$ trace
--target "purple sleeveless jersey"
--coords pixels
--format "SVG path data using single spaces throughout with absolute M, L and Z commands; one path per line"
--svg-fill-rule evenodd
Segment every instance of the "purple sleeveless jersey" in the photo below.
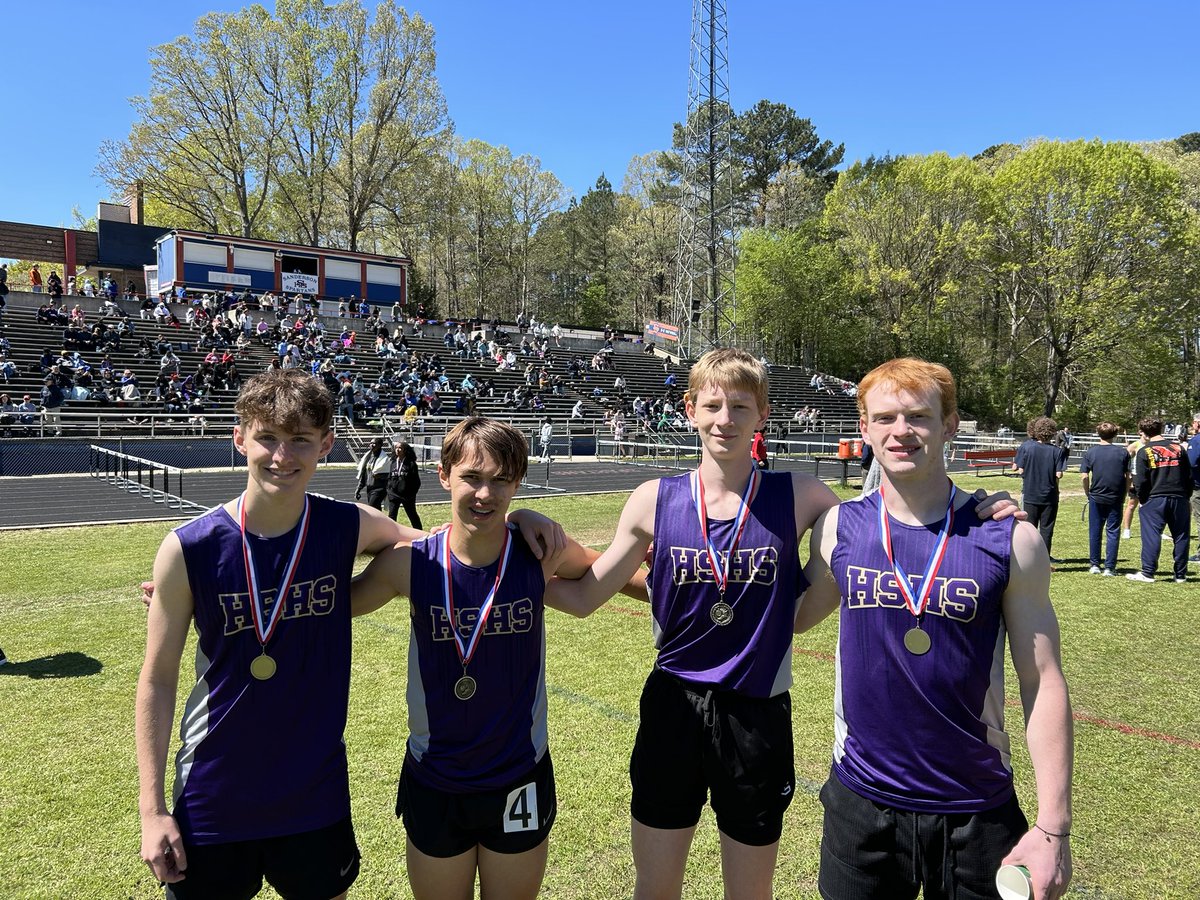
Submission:
M 709 613 L 720 598 L 692 497 L 688 474 L 660 479 L 656 509 L 653 564 L 646 584 L 650 592 L 659 667 L 683 680 L 757 697 L 772 697 L 791 688 L 792 634 L 798 598 L 806 586 L 799 563 L 791 474 L 764 471 L 744 531 L 729 569 L 729 582 L 724 599 L 734 610 L 731 622 L 718 626 Z M 709 520 L 710 537 L 723 565 L 734 531 L 734 520 Z
M 453 687 L 464 672 L 445 609 L 442 556 L 449 530 L 412 544 L 411 615 L 407 697 L 410 733 L 406 760 L 414 777 L 433 788 L 455 794 L 504 788 L 532 769 L 547 751 L 547 708 L 545 679 L 544 578 L 540 564 L 518 533 L 513 533 L 509 564 L 466 672 L 476 681 L 476 692 L 468 701 L 456 698 Z M 481 608 L 495 581 L 499 561 L 481 569 L 453 561 L 453 597 L 459 633 L 466 647 Z
M 274 677 L 262 682 L 251 676 L 250 664 L 262 652 L 253 624 L 239 526 L 221 506 L 176 529 L 183 551 L 194 601 L 197 633 L 196 682 L 183 713 L 174 792 L 174 814 L 188 842 L 199 844 L 222 843 L 300 833 L 331 825 L 350 813 L 344 733 L 350 677 L 351 640 L 349 587 L 358 538 L 359 514 L 356 506 L 309 494 L 311 509 L 309 530 L 278 625 L 266 648 L 278 665 Z M 252 538 L 256 573 L 269 614 L 298 531 L 294 530 L 277 538 Z
M 840 505 L 837 541 L 830 566 L 842 593 L 836 679 L 834 769 L 841 782 L 862 796 L 889 807 L 929 813 L 975 813 L 1004 803 L 1013 791 L 1008 737 L 1004 730 L 1004 667 L 1005 631 L 1001 603 L 1008 581 L 1013 521 L 979 521 L 974 499 L 956 509 L 952 531 L 922 625 L 931 642 L 931 651 L 918 657 L 905 650 L 904 635 L 916 622 L 899 592 L 880 538 L 880 492 Z M 907 526 L 891 518 L 892 549 L 916 590 L 941 526 Z

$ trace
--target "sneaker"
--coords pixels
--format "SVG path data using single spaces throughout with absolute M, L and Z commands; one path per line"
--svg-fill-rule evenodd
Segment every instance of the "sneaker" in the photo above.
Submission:
M 1101 573 L 1101 567 L 1094 565 L 1089 568 L 1089 574 L 1096 575 Z
M 1126 578 L 1131 581 L 1149 584 L 1154 582 L 1154 578 L 1150 577 L 1139 571 L 1134 573 L 1127 574 Z
M 2 649 L 0 649 L 0 666 L 6 665 L 8 661 Z
M 1101 572 L 1102 576 L 1112 577 L 1118 574 L 1114 570 L 1106 568 Z
M 1175 578 L 1174 583 L 1178 584 L 1182 584 L 1187 583 L 1187 579 L 1185 578 Z
M 1188 557 L 1188 562 L 1200 562 L 1200 554 L 1194 554 Z
M 1127 539 L 1131 538 L 1131 530 L 1127 528 L 1122 530 L 1121 537 L 1122 535 L 1122 539 Z

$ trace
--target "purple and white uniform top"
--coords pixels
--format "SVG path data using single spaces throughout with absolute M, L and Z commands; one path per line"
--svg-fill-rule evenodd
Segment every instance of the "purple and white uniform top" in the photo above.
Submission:
M 880 492 L 841 504 L 831 568 L 842 595 L 836 667 L 834 771 L 843 784 L 866 798 L 890 807 L 928 813 L 974 813 L 997 807 L 1011 796 L 1013 787 L 1008 735 L 1004 731 L 1004 654 L 1006 633 L 1001 601 L 1008 584 L 1013 521 L 979 521 L 973 498 L 955 510 L 952 527 L 920 627 L 929 637 L 930 652 L 919 655 L 906 649 L 904 637 L 917 622 L 899 589 L 881 538 Z M 923 576 L 913 574 L 933 553 L 942 523 L 913 527 L 888 517 L 893 553 L 909 574 L 912 590 L 919 593 Z
M 748 513 L 742 521 L 707 519 L 707 537 L 700 526 L 692 473 L 660 479 L 656 508 L 653 563 L 647 581 L 651 601 L 658 667 L 684 681 L 761 698 L 776 696 L 791 687 L 792 633 L 798 599 L 807 585 L 799 564 L 791 474 L 760 470 L 758 488 L 749 499 Z M 712 610 L 719 601 L 729 605 L 731 616 L 721 625 Z M 717 588 L 727 569 L 728 577 L 723 594 Z M 727 551 L 737 540 L 733 555 Z
M 440 791 L 464 793 L 502 789 L 529 772 L 548 750 L 545 671 L 544 580 L 541 564 L 518 535 L 511 541 L 504 576 L 496 587 L 500 559 L 485 568 L 465 565 L 450 554 L 454 622 L 449 618 L 445 596 L 446 531 L 412 544 L 411 615 L 407 697 L 410 724 L 406 764 L 415 779 Z M 465 669 L 477 687 L 469 700 L 455 696 L 455 684 L 464 675 L 463 657 L 455 640 L 455 629 L 462 644 L 468 648 L 483 606 L 495 587 L 495 592 Z
M 350 815 L 344 732 L 349 692 L 351 649 L 350 580 L 358 542 L 359 510 L 353 505 L 310 494 L 310 527 L 266 649 L 278 667 L 272 677 L 262 681 L 251 675 L 251 664 L 263 651 L 255 627 L 240 525 L 220 506 L 177 528 L 193 597 L 196 632 L 195 684 L 186 703 L 181 722 L 181 747 L 177 755 L 173 812 L 187 841 L 196 844 L 223 843 L 307 832 L 334 824 Z M 277 593 L 297 541 L 300 523 L 289 533 L 273 538 L 248 538 L 265 619 L 270 619 L 278 601 Z

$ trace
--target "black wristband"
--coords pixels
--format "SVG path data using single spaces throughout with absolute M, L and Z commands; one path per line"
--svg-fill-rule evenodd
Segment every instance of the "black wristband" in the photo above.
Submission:
M 1070 837 L 1071 833 L 1070 831 L 1059 833 L 1049 832 L 1037 823 L 1035 823 L 1034 827 L 1042 832 L 1049 837 L 1062 838 L 1066 838 Z

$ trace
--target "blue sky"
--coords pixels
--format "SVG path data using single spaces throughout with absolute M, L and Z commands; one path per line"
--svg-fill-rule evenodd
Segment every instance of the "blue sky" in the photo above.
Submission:
M 763 98 L 787 104 L 813 121 L 821 137 L 846 144 L 847 160 L 891 152 L 973 154 L 994 143 L 1040 137 L 1144 141 L 1170 138 L 1200 129 L 1200 84 L 1194 44 L 1200 29 L 1200 3 L 1058 0 L 991 2 L 917 0 L 844 4 L 803 0 L 728 0 L 731 99 L 739 112 Z M 599 4 L 566 0 L 417 0 L 406 7 L 431 21 L 437 34 L 438 74 L 458 133 L 534 155 L 579 195 L 603 172 L 619 188 L 630 157 L 667 146 L 672 123 L 685 115 L 691 8 L 689 0 L 611 0 Z M 125 137 L 132 119 L 127 97 L 148 91 L 148 48 L 184 33 L 207 10 L 235 10 L 244 4 L 185 0 L 96 2 L 9 3 L 4 19 L 5 129 L 0 138 L 0 220 L 70 225 L 72 206 L 91 216 L 108 191 L 92 173 L 100 140 Z

